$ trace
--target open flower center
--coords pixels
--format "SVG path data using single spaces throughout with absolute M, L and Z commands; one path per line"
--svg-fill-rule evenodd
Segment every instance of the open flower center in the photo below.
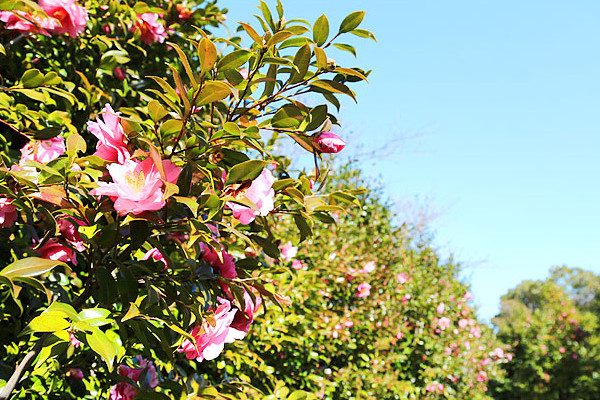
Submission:
M 136 192 L 140 192 L 145 185 L 145 175 L 143 171 L 136 172 L 134 171 L 129 174 L 127 174 L 125 178 L 128 185 Z

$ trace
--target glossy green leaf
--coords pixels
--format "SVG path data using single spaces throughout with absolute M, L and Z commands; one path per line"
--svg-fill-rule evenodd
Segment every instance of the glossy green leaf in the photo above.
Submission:
M 255 42 L 260 47 L 264 46 L 263 45 L 263 40 L 261 36 L 248 24 L 246 23 L 240 22 L 240 24 L 246 32 Z
M 314 51 L 316 59 L 317 68 L 318 70 L 322 70 L 327 69 L 327 57 L 325 51 L 321 48 L 315 45 L 314 50 Z
M 369 31 L 361 29 L 355 29 L 351 31 L 350 32 L 350 33 L 363 38 L 369 38 L 375 41 L 377 41 L 373 33 Z
M 290 31 L 284 30 L 276 33 L 269 39 L 267 43 L 267 47 L 269 47 L 273 46 L 278 43 L 282 42 L 294 35 L 295 34 Z
M 253 53 L 247 50 L 237 50 L 228 54 L 221 58 L 217 64 L 217 69 L 220 71 L 224 71 L 228 69 L 234 69 L 238 68 L 248 61 L 253 54 Z
M 55 72 L 54 71 L 50 71 L 45 75 L 44 80 L 44 85 L 57 85 L 62 83 L 63 81 L 61 77 Z
M 63 266 L 66 270 L 70 271 L 70 268 L 64 263 L 60 261 L 52 260 L 36 257 L 29 257 L 15 261 L 0 271 L 0 274 L 9 278 L 20 277 L 30 277 L 40 275 L 48 272 L 58 266 Z
M 202 88 L 200 93 L 197 97 L 195 105 L 198 107 L 217 101 L 224 99 L 232 93 L 232 89 L 227 83 L 220 81 L 208 81 Z
M 173 47 L 176 51 L 178 54 L 184 68 L 189 79 L 193 89 L 195 89 L 198 85 L 195 75 L 193 73 L 187 57 L 185 53 L 175 44 L 173 43 L 169 43 L 169 45 Z
M 345 94 L 349 96 L 356 101 L 355 94 L 345 85 L 341 83 L 330 80 L 316 80 L 318 81 L 313 81 L 309 83 L 312 86 L 320 88 L 332 93 L 338 93 Z
M 321 46 L 326 43 L 327 39 L 329 35 L 329 23 L 327 18 L 325 14 L 322 14 L 316 21 L 313 27 L 313 38 L 317 46 Z
M 161 105 L 159 101 L 155 100 L 151 100 L 148 104 L 148 111 L 151 118 L 154 122 L 156 122 L 168 115 L 168 111 Z
M 29 328 L 35 332 L 54 332 L 66 329 L 70 327 L 71 323 L 65 319 L 63 314 L 59 312 L 46 312 L 36 317 L 29 323 Z
M 365 11 L 357 11 L 348 15 L 342 22 L 339 29 L 339 34 L 349 32 L 355 29 L 359 26 L 363 19 L 365 15 Z
M 100 355 L 107 364 L 110 372 L 111 370 L 112 372 L 114 359 L 117 353 L 117 349 L 113 343 L 104 332 L 97 328 L 94 328 L 91 333 L 86 333 L 86 339 L 88 344 L 93 351 Z
M 85 140 L 82 136 L 77 133 L 72 133 L 66 140 L 67 150 L 73 152 L 80 152 L 84 153 L 87 149 L 87 146 Z
M 333 46 L 341 50 L 347 51 L 348 52 L 352 54 L 356 57 L 356 51 L 354 47 L 350 45 L 347 44 L 333 43 Z
M 203 38 L 199 41 L 197 50 L 198 54 L 198 58 L 201 66 L 201 75 L 203 75 L 208 71 L 212 69 L 217 59 L 217 51 L 216 47 L 212 41 L 206 38 Z
M 230 169 L 225 183 L 226 185 L 247 180 L 252 180 L 259 176 L 265 166 L 269 165 L 270 161 L 261 160 L 255 159 L 257 160 L 249 160 L 236 165 Z
M 293 128 L 299 126 L 302 121 L 304 120 L 305 116 L 298 107 L 291 105 L 286 105 L 279 109 L 275 114 L 271 120 L 271 126 L 278 128 Z
M 296 54 L 293 61 L 294 65 L 297 67 L 297 71 L 294 71 L 290 79 L 290 83 L 297 83 L 303 80 L 308 70 L 310 63 L 312 53 L 310 45 L 306 44 L 300 48 Z
M 24 72 L 21 78 L 21 83 L 24 88 L 33 88 L 38 87 L 44 84 L 44 75 L 37 69 L 31 69 Z

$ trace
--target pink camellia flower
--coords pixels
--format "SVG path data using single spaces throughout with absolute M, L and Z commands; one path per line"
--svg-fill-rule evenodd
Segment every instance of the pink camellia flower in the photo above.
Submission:
M 152 362 L 150 362 L 138 356 L 135 359 L 140 368 L 133 368 L 126 365 L 120 365 L 117 370 L 119 375 L 126 377 L 138 383 L 142 389 L 149 390 L 158 386 L 158 381 L 156 369 Z M 137 394 L 137 388 L 126 381 L 122 381 L 111 388 L 109 399 L 112 400 L 134 400 Z M 142 374 L 146 369 L 145 379 L 141 382 L 139 381 Z
M 488 380 L 487 373 L 484 371 L 480 371 L 477 376 L 477 380 L 480 382 L 484 382 Z
M 507 361 L 511 361 L 513 359 L 513 355 L 511 353 L 507 353 L 506 355 L 506 359 Z
M 409 294 L 405 294 L 402 298 L 402 304 L 407 304 L 410 299 L 412 296 Z
M 322 132 L 313 138 L 313 145 L 318 152 L 325 153 L 338 153 L 344 148 L 346 144 L 340 137 L 335 134 L 331 132 Z
M 397 275 L 396 278 L 399 284 L 403 284 L 407 282 L 409 277 L 408 276 L 408 275 L 404 273 L 401 273 Z
M 68 378 L 72 380 L 80 380 L 84 379 L 84 376 L 82 370 L 78 368 L 69 368 L 69 369 L 66 375 L 67 375 Z
M 3 196 L 0 196 L 0 227 L 9 227 L 13 225 L 17 218 L 17 214 L 16 207 L 12 204 L 12 200 Z
M 77 265 L 77 260 L 74 251 L 70 248 L 64 245 L 59 243 L 56 238 L 51 238 L 41 247 L 37 250 L 40 254 L 41 258 L 65 262 L 71 262 L 75 265 Z
M 204 360 L 213 360 L 222 352 L 225 343 L 232 343 L 237 339 L 241 339 L 245 336 L 245 332 L 230 328 L 238 309 L 232 309 L 229 301 L 222 298 L 217 298 L 220 304 L 214 312 L 214 326 L 210 324 L 207 320 L 204 320 L 202 326 L 196 326 L 189 334 L 195 338 L 195 347 L 187 338 L 183 341 L 181 347 L 176 351 L 185 353 L 187 359 L 195 359 L 200 362 Z
M 439 304 L 436 310 L 437 312 L 437 314 L 443 314 L 443 313 L 445 309 L 445 305 L 443 302 Z
M 459 327 L 464 329 L 465 328 L 468 326 L 468 320 L 467 320 L 463 318 L 459 320 L 458 325 Z
M 294 269 L 299 270 L 303 268 L 303 265 L 301 261 L 297 259 L 294 259 L 292 262 L 291 267 Z
M 0 21 L 7 23 L 4 28 L 10 30 L 15 30 L 23 33 L 42 34 L 46 36 L 50 36 L 48 30 L 52 30 L 60 26 L 59 22 L 54 18 L 46 18 L 24 12 L 24 11 L 17 10 L 15 11 L 0 11 Z
M 142 256 L 141 260 L 148 260 L 151 258 L 156 261 L 159 261 L 163 263 L 165 267 L 164 268 L 165 270 L 168 266 L 167 262 L 166 260 L 160 251 L 156 248 L 153 248 L 148 251 Z
M 470 333 L 476 338 L 480 338 L 481 336 L 481 329 L 477 326 L 475 326 L 471 328 Z
M 109 104 L 106 104 L 101 114 L 103 120 L 97 117 L 96 122 L 91 121 L 87 123 L 87 127 L 90 132 L 98 138 L 95 155 L 105 160 L 122 164 L 131 157 L 125 142 L 125 136 L 123 128 L 120 123 L 119 113 L 115 112 Z
M 359 284 L 357 289 L 357 293 L 356 296 L 360 298 L 362 298 L 366 297 L 370 295 L 371 285 L 368 283 L 364 282 L 360 284 Z
M 60 34 L 66 34 L 72 37 L 77 37 L 86 27 L 88 19 L 88 13 L 85 8 L 76 4 L 74 0 L 39 0 L 39 4 L 49 17 L 55 18 L 58 22 L 58 26 L 48 29 L 52 32 Z
M 559 350 L 560 353 L 563 354 L 567 351 L 566 350 L 564 347 L 560 347 Z
M 280 251 L 282 260 L 287 262 L 290 261 L 297 255 L 298 249 L 295 245 L 294 247 L 291 242 L 287 242 L 287 243 L 280 247 Z
M 504 350 L 502 348 L 498 347 L 496 347 L 493 352 L 494 352 L 495 357 L 498 359 L 504 358 Z
M 244 304 L 245 302 L 244 312 L 237 312 L 230 326 L 231 328 L 244 333 L 247 334 L 250 326 L 254 320 L 254 316 L 256 312 L 260 306 L 262 301 L 260 297 L 256 296 L 254 302 L 248 292 L 244 290 Z
M 125 73 L 122 68 L 118 67 L 115 67 L 113 70 L 113 74 L 117 80 L 122 81 L 125 79 Z
M 232 197 L 244 196 L 249 200 L 256 205 L 257 210 L 232 202 L 226 202 L 226 206 L 233 211 L 233 216 L 243 224 L 248 224 L 254 220 L 256 216 L 267 216 L 274 208 L 274 191 L 272 187 L 275 179 L 271 172 L 264 168 L 261 173 L 251 184 L 247 189 L 235 192 Z
M 70 245 L 76 250 L 80 252 L 85 251 L 86 247 L 78 232 L 77 228 L 72 222 L 68 220 L 63 218 L 58 220 L 57 223 L 61 235 L 69 245 Z M 86 225 L 83 221 L 75 220 L 79 225 Z
M 132 33 L 140 29 L 140 40 L 147 44 L 151 44 L 155 42 L 163 43 L 167 37 L 167 33 L 164 27 L 159 20 L 159 15 L 154 13 L 145 13 L 141 14 L 137 14 L 137 20 L 135 24 L 131 29 Z
M 122 216 L 132 213 L 139 214 L 145 211 L 153 211 L 160 210 L 166 203 L 163 198 L 162 181 L 158 170 L 150 157 L 141 162 L 127 160 L 122 164 L 113 163 L 108 165 L 107 168 L 113 180 L 113 183 L 100 182 L 99 187 L 91 191 L 91 195 L 107 195 L 114 201 L 114 207 L 118 214 Z M 169 160 L 162 160 L 163 166 L 166 176 L 166 180 L 171 183 L 176 182 L 181 169 Z
M 468 291 L 464 294 L 463 298 L 466 300 L 468 300 L 472 299 L 472 295 L 470 291 Z
M 350 328 L 354 326 L 354 323 L 352 321 L 348 320 L 343 323 L 343 327 Z
M 65 141 L 62 136 L 57 136 L 50 139 L 37 141 L 33 140 L 26 144 L 21 150 L 21 158 L 19 164 L 22 164 L 28 161 L 36 161 L 42 163 L 47 163 L 57 158 L 66 151 Z
M 214 249 L 202 243 L 201 248 L 203 251 L 203 259 L 210 264 L 213 268 L 217 272 L 223 277 L 227 279 L 233 279 L 237 277 L 237 272 L 235 267 L 234 258 L 224 250 L 217 253 Z
M 441 330 L 444 330 L 450 327 L 451 322 L 449 318 L 445 317 L 443 317 L 438 320 L 438 325 Z
M 399 331 L 395 336 L 396 339 L 400 340 L 404 337 L 404 333 L 401 331 Z

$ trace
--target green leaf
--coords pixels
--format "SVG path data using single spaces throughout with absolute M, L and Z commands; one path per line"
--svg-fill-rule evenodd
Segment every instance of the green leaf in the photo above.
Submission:
M 288 398 L 286 399 L 289 400 L 308 400 L 308 396 L 307 392 L 299 390 L 295 390 L 297 391 L 292 392 Z
M 274 32 L 276 28 L 276 27 L 273 20 L 272 15 L 269 9 L 267 4 L 262 0 L 261 0 L 261 4 L 260 7 L 264 17 L 266 21 L 269 25 Z
M 302 214 L 294 214 L 293 217 L 294 221 L 300 232 L 301 237 L 300 239 L 300 243 L 304 241 L 304 240 L 312 235 L 312 229 L 308 222 L 307 223 L 308 218 L 305 214 L 301 213 Z
M 222 71 L 229 69 L 235 69 L 241 66 L 249 60 L 253 53 L 247 50 L 237 50 L 228 54 L 219 60 L 217 64 L 217 70 Z
M 206 38 L 203 38 L 199 41 L 197 50 L 198 54 L 199 61 L 201 66 L 201 74 L 202 76 L 208 71 L 212 69 L 217 59 L 217 51 L 216 47 L 212 41 Z
M 195 105 L 198 107 L 217 101 L 224 99 L 232 93 L 232 88 L 227 83 L 220 81 L 208 81 L 202 88 L 200 93 L 197 97 Z
M 179 196 L 173 196 L 176 202 L 186 205 L 190 210 L 194 216 L 195 217 L 197 216 L 199 205 L 196 201 L 191 198 L 187 197 Z
M 249 36 L 257 43 L 259 47 L 263 47 L 263 40 L 261 36 L 248 24 L 247 23 L 239 22 L 240 24 Z
M 293 128 L 299 126 L 304 119 L 305 118 L 301 111 L 298 107 L 289 104 L 280 108 L 275 114 L 271 120 L 271 126 L 278 128 Z
M 44 85 L 57 85 L 62 83 L 63 81 L 61 77 L 55 72 L 54 71 L 50 71 L 45 75 L 44 80 Z
M 34 318 L 29 325 L 29 328 L 36 332 L 54 332 L 66 329 L 70 327 L 71 323 L 64 318 L 64 314 L 60 312 L 45 312 L 39 316 Z
M 1 43 L 0 45 L 0 54 L 6 55 L 6 52 L 4 47 Z
M 293 62 L 296 67 L 298 72 L 294 71 L 290 80 L 290 83 L 297 83 L 303 80 L 307 72 L 309 67 L 312 54 L 311 48 L 309 44 L 305 44 L 299 49 L 294 58 Z
M 267 43 L 267 47 L 270 47 L 276 44 L 284 41 L 292 36 L 295 36 L 293 32 L 287 30 L 283 30 L 276 33 L 271 37 Z
M 174 119 L 170 119 L 161 124 L 161 125 L 159 129 L 162 135 L 169 135 L 175 133 L 180 132 L 181 129 L 183 125 L 183 121 L 182 120 Z
M 369 31 L 361 29 L 355 29 L 351 31 L 350 32 L 350 33 L 363 38 L 369 38 L 375 41 L 377 41 L 373 33 Z
M 31 89 L 21 88 L 17 88 L 13 91 L 21 93 L 30 98 L 37 101 L 42 102 L 44 103 L 48 101 L 48 97 L 44 92 L 38 91 Z
M 71 269 L 65 263 L 58 261 L 35 257 L 30 257 L 18 260 L 10 264 L 1 271 L 0 274 L 12 279 L 15 277 L 30 277 L 40 275 L 48 272 L 58 266 L 63 266 L 68 272 Z
M 62 313 L 64 317 L 67 317 L 76 322 L 79 318 L 77 313 L 75 309 L 69 304 L 64 303 L 55 301 L 47 308 L 46 313 L 51 312 Z
M 225 184 L 227 185 L 247 180 L 252 180 L 259 176 L 265 166 L 269 165 L 270 161 L 261 160 L 255 159 L 257 160 L 249 160 L 238 164 L 232 167 L 229 172 Z
M 110 372 L 113 368 L 114 357 L 116 356 L 117 350 L 115 346 L 105 333 L 98 328 L 94 328 L 91 333 L 86 334 L 86 339 L 88 344 L 93 351 L 100 355 L 107 364 Z
M 321 48 L 317 46 L 314 47 L 314 52 L 316 57 L 317 63 L 316 61 L 317 69 L 319 70 L 323 70 L 327 68 L 327 57 L 325 51 Z
M 238 125 L 232 122 L 227 122 L 223 125 L 223 129 L 227 132 L 233 135 L 240 136 L 242 135 L 242 133 Z
M 340 26 L 338 34 L 349 32 L 353 30 L 359 26 L 363 19 L 365 15 L 365 11 L 357 11 L 348 15 L 342 22 Z
M 44 84 L 44 75 L 37 69 L 31 69 L 24 72 L 21 78 L 21 82 L 24 88 L 33 88 L 38 87 Z
M 345 75 L 354 76 L 359 78 L 368 82 L 368 81 L 365 75 L 355 70 L 347 68 L 338 67 L 333 70 L 333 72 L 336 72 Z
M 130 237 L 131 239 L 130 250 L 135 250 L 139 248 L 144 244 L 151 233 L 149 226 L 148 221 L 142 220 L 134 220 L 130 222 Z
M 329 35 L 329 23 L 327 18 L 325 14 L 322 14 L 316 21 L 313 27 L 313 38 L 317 45 L 318 46 L 322 46 L 326 42 Z
M 87 146 L 85 140 L 82 136 L 77 133 L 72 133 L 66 140 L 67 149 L 68 151 L 77 152 L 84 152 L 87 150 Z
M 339 49 L 342 50 L 349 52 L 355 56 L 356 58 L 356 51 L 354 47 L 350 45 L 346 44 L 333 43 L 333 47 L 334 46 Z
M 131 302 L 128 310 L 121 320 L 121 322 L 124 322 L 128 320 L 136 317 L 140 315 L 141 315 L 140 311 L 135 303 Z
M 316 80 L 318 81 L 313 81 L 308 84 L 310 85 L 325 90 L 332 93 L 337 93 L 346 94 L 352 98 L 356 103 L 356 98 L 354 93 L 345 85 L 341 83 L 335 81 L 329 80 Z
M 310 121 L 307 127 L 306 126 L 306 131 L 312 131 L 317 129 L 324 123 L 328 116 L 327 109 L 327 105 L 322 104 L 311 109 L 310 114 Z
M 193 89 L 197 88 L 198 84 L 193 73 L 186 55 L 185 54 L 176 44 L 172 43 L 167 43 L 172 46 L 176 51 L 177 52 L 186 72 L 187 75 L 189 79 Z M 183 97 L 183 92 L 182 95 Z
M 155 122 L 159 121 L 167 115 L 168 115 L 168 111 L 161 105 L 159 101 L 152 99 L 148 104 L 148 112 L 152 120 Z

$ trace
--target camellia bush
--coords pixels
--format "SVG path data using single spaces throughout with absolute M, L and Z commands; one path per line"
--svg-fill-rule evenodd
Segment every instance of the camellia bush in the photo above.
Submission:
M 293 292 L 279 238 L 294 228 L 304 240 L 318 224 L 335 223 L 332 213 L 342 213 L 357 201 L 355 189 L 322 190 L 326 174 L 320 171 L 321 154 L 339 152 L 345 143 L 331 131 L 341 95 L 356 98 L 349 86 L 366 78 L 366 71 L 336 65 L 330 50 L 355 50 L 341 40 L 349 34 L 372 39 L 372 33 L 358 28 L 365 12 L 351 12 L 335 30 L 323 15 L 313 23 L 285 18 L 279 1 L 271 10 L 265 2 L 259 3 L 255 24 L 240 23 L 240 37 L 216 38 L 209 31 L 225 20 L 225 11 L 212 2 L 143 2 L 51 0 L 0 0 L 0 145 L 2 161 L 0 168 L 0 292 L 1 296 L 0 399 L 73 398 L 147 399 L 238 398 L 267 396 L 275 389 L 277 398 L 300 399 L 307 393 L 286 391 L 281 384 L 251 386 L 250 380 L 228 375 L 218 367 L 224 350 L 238 364 L 255 365 L 255 355 L 237 347 L 251 331 L 256 311 L 289 307 Z M 315 168 L 312 173 L 287 171 L 291 161 L 274 150 L 280 137 L 288 137 L 315 157 Z M 313 241 L 307 248 L 323 245 Z
M 264 385 L 284 381 L 289 389 L 309 390 L 324 399 L 489 399 L 488 380 L 502 377 L 501 365 L 511 363 L 512 356 L 507 347 L 497 341 L 491 329 L 477 319 L 468 288 L 457 278 L 461 267 L 452 261 L 443 262 L 426 234 L 407 225 L 395 226 L 391 206 L 380 199 L 377 188 L 358 196 L 363 208 L 355 207 L 344 213 L 334 212 L 335 224 L 315 227 L 313 236 L 302 246 L 295 246 L 299 236 L 285 224 L 278 225 L 281 268 L 286 270 L 279 280 L 283 292 L 291 297 L 292 306 L 282 312 L 275 308 L 258 318 L 246 341 L 240 343 L 258 362 L 250 363 L 236 359 L 231 352 L 218 362 L 230 376 Z M 349 167 L 340 170 L 327 183 L 327 191 L 345 191 L 363 184 L 359 172 Z
M 505 377 L 491 384 L 495 399 L 596 399 L 600 397 L 600 348 L 600 276 L 577 268 L 560 267 L 552 269 L 549 279 L 536 281 L 524 281 L 502 297 L 501 312 L 493 321 L 497 328 L 499 338 L 514 348 L 514 362 L 503 366 L 506 371 Z

